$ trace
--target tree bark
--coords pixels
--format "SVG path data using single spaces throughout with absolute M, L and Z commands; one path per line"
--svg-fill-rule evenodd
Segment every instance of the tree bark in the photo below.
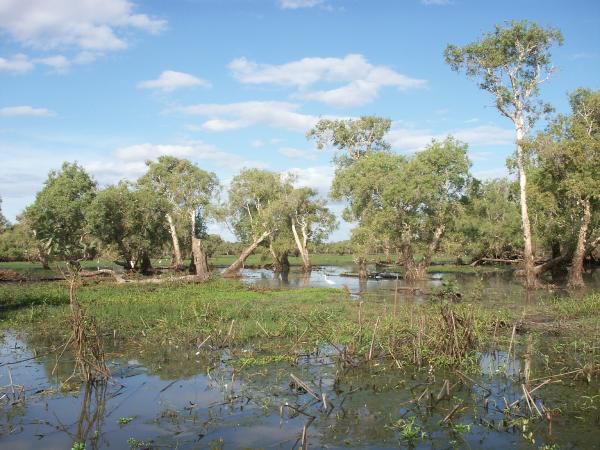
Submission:
M 310 260 L 309 253 L 307 247 L 308 236 L 306 232 L 306 226 L 301 226 L 302 236 L 301 240 L 295 224 L 296 220 L 294 218 L 292 221 L 292 230 L 295 241 L 301 257 L 303 262 L 303 272 L 310 272 L 312 268 Z
M 290 267 L 288 256 L 287 250 L 279 254 L 276 252 L 271 243 L 269 245 L 269 249 L 273 259 L 273 272 L 276 273 L 286 274 L 289 273 Z
M 173 260 L 172 265 L 175 269 L 180 270 L 183 268 L 183 262 L 179 242 L 176 231 L 176 228 L 173 220 L 170 214 L 166 214 L 167 219 L 172 240 L 173 248 Z
M 368 270 L 367 268 L 366 259 L 362 257 L 359 257 L 356 261 L 358 268 L 358 275 L 360 280 L 367 280 L 368 278 Z
M 151 260 L 147 252 L 143 252 L 139 261 L 140 265 L 140 269 L 141 273 L 145 274 L 149 274 L 152 270 L 152 265 Z
M 584 283 L 582 275 L 583 271 L 583 263 L 585 258 L 587 233 L 591 219 L 591 207 L 589 199 L 585 199 L 583 202 L 583 214 L 574 255 L 569 273 L 568 284 L 569 288 L 580 288 L 584 287 Z
M 522 228 L 524 240 L 523 266 L 525 277 L 525 286 L 528 288 L 533 288 L 537 286 L 537 279 L 535 269 L 535 265 L 533 253 L 531 228 L 528 210 L 527 197 L 526 192 L 527 178 L 525 170 L 524 151 L 522 145 L 522 141 L 525 136 L 525 125 L 523 121 L 522 113 L 520 113 L 515 121 L 517 144 L 517 163 L 519 175 L 520 203 L 522 222 Z
M 192 259 L 194 272 L 198 278 L 204 280 L 208 279 L 210 275 L 208 267 L 208 259 L 202 247 L 202 243 L 200 239 L 196 237 L 196 210 L 190 211 L 191 225 Z
M 263 234 L 253 241 L 251 245 L 245 248 L 238 258 L 223 272 L 223 277 L 234 277 L 238 276 L 239 271 L 243 266 L 245 261 L 249 255 L 253 253 L 256 248 L 269 236 L 271 235 L 272 231 L 265 231 Z

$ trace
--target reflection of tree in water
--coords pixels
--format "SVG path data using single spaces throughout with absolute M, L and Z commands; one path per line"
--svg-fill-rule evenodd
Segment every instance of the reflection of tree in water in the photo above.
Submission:
M 103 441 L 102 436 L 102 425 L 103 427 L 106 411 L 106 404 L 108 388 L 108 383 L 104 382 L 97 382 L 95 383 L 86 383 L 82 399 L 80 412 L 75 431 L 69 434 L 73 437 L 74 442 L 89 442 L 92 450 L 97 449 L 101 447 L 108 446 L 108 442 Z

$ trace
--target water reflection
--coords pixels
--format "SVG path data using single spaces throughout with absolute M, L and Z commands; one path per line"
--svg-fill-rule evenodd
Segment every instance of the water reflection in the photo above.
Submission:
M 482 354 L 479 360 L 481 375 L 473 375 L 451 372 L 407 369 L 401 372 L 380 361 L 364 368 L 343 369 L 336 364 L 329 347 L 300 359 L 297 365 L 279 364 L 251 367 L 241 371 L 226 363 L 227 353 L 217 359 L 187 354 L 187 349 L 175 348 L 163 353 L 150 348 L 120 348 L 121 354 L 110 358 L 114 379 L 109 384 L 83 385 L 77 393 L 61 392 L 50 376 L 51 358 L 40 358 L 12 365 L 14 378 L 26 386 L 28 398 L 21 406 L 4 403 L 0 406 L 0 446 L 13 449 L 68 448 L 75 442 L 85 442 L 88 449 L 123 448 L 218 448 L 291 448 L 304 440 L 309 446 L 335 448 L 393 448 L 412 445 L 417 448 L 448 448 L 450 441 L 457 447 L 486 448 L 530 447 L 530 443 L 523 438 L 524 407 L 507 415 L 506 404 L 519 403 L 528 370 L 536 374 L 545 362 L 535 355 L 547 350 L 544 343 L 532 341 L 510 353 L 498 350 Z M 583 383 L 572 385 L 555 383 L 534 392 L 537 406 L 565 410 L 554 419 L 550 430 L 545 420 L 532 421 L 536 445 L 557 443 L 563 448 L 593 448 L 599 438 L 592 414 L 576 413 L 576 399 L 596 396 L 597 387 Z M 0 350 L 0 365 L 32 357 L 34 351 L 13 335 L 7 334 Z M 406 424 L 419 428 L 424 435 L 408 443 Z M 308 389 L 300 389 L 292 383 L 291 374 L 303 381 Z

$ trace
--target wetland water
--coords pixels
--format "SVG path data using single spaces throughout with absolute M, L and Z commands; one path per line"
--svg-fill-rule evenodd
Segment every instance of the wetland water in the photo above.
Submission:
M 333 356 L 335 349 L 325 346 L 297 356 L 296 362 L 275 362 L 244 367 L 223 348 L 208 354 L 191 347 L 163 346 L 152 348 L 106 340 L 107 358 L 113 377 L 109 383 L 92 386 L 73 386 L 71 390 L 60 390 L 60 384 L 73 370 L 68 355 L 57 365 L 54 355 L 43 356 L 51 344 L 14 330 L 5 333 L 0 350 L 0 383 L 3 387 L 0 403 L 0 449 L 67 449 L 82 441 L 87 449 L 168 448 L 187 449 L 210 448 L 302 448 L 302 443 L 311 448 L 484 448 L 488 449 L 523 448 L 568 449 L 600 448 L 600 388 L 596 378 L 588 382 L 580 378 L 564 377 L 551 380 L 531 394 L 533 405 L 526 406 L 524 399 L 507 413 L 506 405 L 523 398 L 522 377 L 524 370 L 536 373 L 549 365 L 548 356 L 561 350 L 565 363 L 570 362 L 568 343 L 550 336 L 516 346 L 508 357 L 506 348 L 492 348 L 478 357 L 479 371 L 463 373 L 405 367 L 399 370 L 387 362 L 375 361 L 360 368 L 342 369 Z M 363 286 L 355 279 L 338 276 L 348 268 L 330 267 L 314 271 L 308 280 L 299 273 L 291 272 L 286 282 L 266 270 L 244 271 L 245 281 L 259 287 L 347 286 L 351 292 L 371 301 L 387 301 L 394 296 L 395 280 L 370 280 Z M 440 287 L 443 281 L 452 280 L 460 291 L 476 291 L 484 302 L 518 305 L 554 294 L 544 291 L 527 300 L 520 286 L 505 273 L 494 273 L 481 276 L 436 274 L 422 286 L 423 292 Z M 424 301 L 424 296 L 400 294 L 401 301 Z M 588 281 L 598 288 L 598 274 Z M 544 381 L 531 381 L 530 391 Z M 307 386 L 293 381 L 292 374 Z

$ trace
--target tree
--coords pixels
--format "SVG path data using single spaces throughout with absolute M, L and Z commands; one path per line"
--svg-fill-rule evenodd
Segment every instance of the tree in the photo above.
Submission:
M 389 185 L 383 194 L 384 205 L 388 205 L 393 209 L 396 223 L 401 225 L 399 232 L 400 243 L 399 248 L 405 267 L 407 279 L 423 279 L 434 255 L 439 248 L 443 235 L 452 229 L 456 217 L 463 213 L 465 194 L 471 180 L 469 172 L 470 164 L 467 155 L 467 145 L 449 137 L 442 141 L 434 141 L 423 150 L 408 160 L 401 170 L 394 173 Z
M 337 170 L 332 187 L 332 197 L 339 200 L 345 199 L 348 205 L 344 211 L 344 219 L 348 221 L 359 221 L 359 226 L 352 231 L 352 239 L 356 260 L 359 266 L 359 276 L 366 277 L 365 259 L 369 252 L 382 245 L 389 245 L 399 252 L 406 271 L 406 279 L 422 279 L 433 255 L 437 251 L 444 233 L 453 225 L 453 218 L 459 209 L 469 182 L 469 162 L 466 155 L 466 145 L 451 138 L 441 142 L 434 141 L 423 151 L 410 158 L 391 153 L 379 152 L 355 162 L 350 166 Z
M 24 220 L 30 228 L 36 239 L 50 253 L 75 265 L 83 258 L 89 254 L 89 240 L 87 240 L 85 212 L 96 194 L 96 182 L 76 163 L 69 163 L 65 162 L 60 171 L 51 171 L 41 191 L 37 193 L 34 203 L 24 211 Z
M 99 192 L 90 205 L 87 212 L 87 220 L 90 233 L 106 247 L 115 247 L 124 261 L 122 265 L 129 270 L 139 270 L 147 274 L 151 269 L 150 255 L 157 249 L 161 249 L 170 235 L 164 219 L 170 207 L 163 198 L 155 193 L 145 189 L 132 190 L 128 183 L 122 182 L 115 186 L 110 186 Z
M 156 162 L 147 161 L 148 171 L 137 183 L 141 186 L 146 187 L 164 197 L 170 206 L 170 210 L 165 216 L 168 223 L 173 245 L 175 268 L 181 268 L 183 263 L 175 221 L 179 220 L 187 224 L 188 234 L 191 240 L 192 258 L 191 268 L 201 279 L 209 276 L 207 259 L 202 246 L 202 236 L 198 234 L 198 230 L 205 229 L 205 224 L 207 220 L 207 211 L 211 201 L 219 188 L 219 183 L 215 174 L 211 172 L 206 172 L 187 160 L 168 156 L 160 156 Z
M 2 202 L 2 198 L 0 196 L 0 233 L 4 232 L 10 225 L 9 221 L 6 218 L 3 214 L 2 211 L 1 206 Z
M 453 242 L 461 249 L 462 254 L 467 254 L 476 259 L 486 258 L 499 259 L 512 259 L 519 255 L 522 248 L 522 237 L 519 212 L 518 193 L 518 185 L 504 178 L 480 182 L 476 181 L 471 184 L 467 192 L 464 212 L 456 218 L 456 230 L 454 234 Z
M 504 26 L 497 26 L 493 32 L 484 35 L 480 40 L 462 47 L 448 45 L 445 51 L 445 59 L 454 71 L 464 71 L 467 76 L 478 79 L 480 88 L 493 94 L 498 111 L 514 123 L 516 135 L 516 162 L 518 170 L 520 193 L 520 204 L 524 245 L 523 260 L 527 288 L 537 285 L 534 263 L 531 228 L 527 200 L 527 180 L 523 142 L 532 126 L 542 114 L 550 111 L 550 107 L 537 99 L 540 84 L 547 80 L 554 71 L 550 58 L 550 49 L 555 43 L 562 44 L 563 38 L 558 30 L 543 28 L 534 23 L 522 21 L 509 23 Z
M 247 258 L 251 254 L 266 240 L 274 235 L 285 223 L 287 216 L 287 211 L 284 199 L 286 192 L 290 192 L 293 188 L 289 180 L 282 180 L 279 174 L 265 170 L 255 169 L 243 169 L 232 181 L 228 193 L 228 204 L 221 210 L 221 215 L 230 225 L 234 233 L 246 246 L 237 259 L 224 271 L 224 276 L 236 276 Z
M 331 194 L 333 198 L 340 198 L 344 197 L 350 200 L 352 194 L 341 189 L 336 192 L 335 186 L 338 175 L 342 176 L 345 169 L 366 158 L 376 156 L 380 153 L 388 153 L 391 147 L 384 137 L 391 127 L 391 120 L 374 116 L 364 116 L 357 119 L 338 120 L 322 119 L 306 134 L 308 140 L 314 140 L 318 149 L 331 146 L 342 153 L 333 158 L 336 166 L 336 174 Z M 358 217 L 352 217 L 359 212 L 351 208 L 346 211 L 346 221 L 358 220 L 359 222 L 355 235 L 352 241 L 354 260 L 358 266 L 360 279 L 366 278 L 368 274 L 366 266 L 366 253 L 370 248 L 367 242 L 372 243 L 373 239 L 367 239 L 366 228 L 361 228 L 360 220 L 367 220 L 361 212 Z M 367 173 L 367 179 L 371 179 Z
M 304 187 L 295 189 L 288 196 L 291 231 L 303 263 L 303 271 L 310 272 L 311 265 L 308 247 L 309 242 L 318 243 L 324 239 L 335 229 L 337 225 L 335 217 L 326 206 L 324 200 L 317 198 L 317 193 L 313 188 Z
M 570 206 L 575 215 L 575 242 L 568 283 L 570 287 L 576 288 L 584 286 L 582 275 L 584 259 L 586 255 L 592 220 L 593 211 L 600 200 L 600 130 L 600 91 L 593 91 L 586 89 L 579 89 L 570 95 L 572 114 L 568 116 L 560 116 L 552 122 L 544 133 L 540 133 L 532 145 L 536 152 L 538 171 L 545 175 L 544 181 L 549 179 L 546 191 L 551 190 L 560 202 L 560 207 L 563 211 Z
M 391 127 L 391 120 L 374 116 L 364 116 L 357 119 L 335 120 L 321 119 L 306 135 L 309 140 L 314 140 L 318 149 L 322 149 L 330 145 L 346 154 L 339 157 L 335 160 L 338 166 L 347 165 L 354 161 L 378 151 L 389 151 L 391 145 L 385 141 L 385 136 Z

